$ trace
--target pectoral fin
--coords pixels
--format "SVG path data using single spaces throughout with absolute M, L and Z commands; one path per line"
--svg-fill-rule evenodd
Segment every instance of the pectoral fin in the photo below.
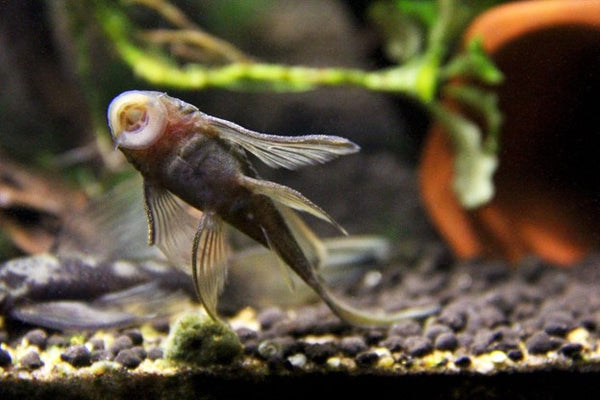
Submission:
M 169 191 L 144 182 L 145 207 L 148 223 L 148 240 L 150 245 L 156 245 L 173 265 L 185 272 L 190 273 L 189 267 L 192 261 L 192 253 L 190 245 L 196 233 L 196 220 L 188 211 L 185 204 Z
M 351 154 L 360 150 L 359 146 L 342 137 L 322 135 L 311 135 L 290 137 L 264 134 L 252 131 L 228 121 L 206 115 L 210 125 L 218 132 L 219 137 L 237 144 L 253 154 L 270 167 L 276 168 L 281 167 L 289 169 L 295 169 L 307 165 L 323 163 L 342 155 Z
M 144 243 L 144 239 L 147 235 L 147 228 L 140 216 L 143 212 L 144 204 L 142 193 L 140 187 L 142 183 L 138 175 L 121 183 L 102 195 L 89 201 L 83 209 L 78 211 L 65 221 L 57 238 L 54 253 L 64 256 L 76 254 L 90 254 L 107 259 L 125 258 L 131 260 L 155 258 L 162 258 L 158 249 L 150 247 Z
M 240 183 L 255 194 L 260 194 L 268 197 L 276 202 L 288 207 L 301 211 L 306 212 L 316 217 L 328 222 L 338 229 L 342 234 L 347 235 L 346 230 L 340 225 L 327 213 L 304 196 L 299 192 L 286 186 L 272 182 L 251 178 L 243 175 L 240 179 Z
M 218 319 L 216 310 L 218 295 L 222 290 L 226 279 L 227 269 L 227 254 L 228 254 L 223 221 L 217 214 L 211 212 L 207 212 L 202 215 L 193 243 L 192 262 L 193 280 L 196 292 L 207 312 L 214 319 Z

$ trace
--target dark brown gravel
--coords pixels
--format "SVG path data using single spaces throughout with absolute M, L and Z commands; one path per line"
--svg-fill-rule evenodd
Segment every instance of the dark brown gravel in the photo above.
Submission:
M 526 360 L 522 345 L 529 354 L 542 355 L 554 350 L 568 358 L 576 357 L 586 350 L 585 346 L 567 340 L 568 333 L 579 328 L 588 330 L 591 339 L 597 339 L 600 316 L 600 263 L 588 263 L 569 270 L 547 266 L 531 259 L 516 268 L 502 263 L 473 262 L 448 265 L 449 258 L 442 251 L 440 257 L 413 270 L 388 269 L 383 271 L 382 283 L 376 288 L 352 287 L 347 294 L 360 293 L 363 301 L 356 301 L 356 305 L 366 308 L 379 306 L 388 309 L 426 304 L 437 301 L 443 303 L 440 312 L 424 321 L 401 321 L 386 329 L 358 329 L 349 327 L 332 318 L 327 309 L 320 305 L 303 307 L 295 310 L 297 317 L 292 319 L 282 308 L 274 307 L 259 311 L 258 318 L 262 329 L 256 332 L 242 329 L 238 332 L 248 355 L 258 355 L 266 359 L 283 359 L 299 350 L 306 355 L 309 362 L 321 364 L 334 355 L 351 356 L 360 367 L 376 364 L 380 356 L 372 351 L 371 347 L 384 347 L 393 353 L 417 359 L 430 355 L 434 350 L 468 352 L 463 356 L 456 356 L 453 363 L 463 369 L 471 365 L 474 357 L 501 350 L 508 359 L 518 363 Z M 334 334 L 340 338 L 324 343 L 306 343 L 300 350 L 292 345 L 307 335 L 317 335 Z M 387 301 L 395 298 L 393 308 Z
M 413 357 L 421 357 L 427 355 L 433 351 L 433 346 L 431 341 L 429 338 L 420 336 L 412 336 L 405 339 L 403 347 L 408 354 Z
M 75 367 L 81 367 L 91 365 L 92 361 L 92 353 L 83 345 L 76 345 L 68 348 L 65 352 L 61 354 L 61 359 L 67 362 Z
M 36 351 L 30 350 L 32 351 L 27 352 L 19 361 L 22 366 L 27 369 L 34 370 L 43 366 L 44 364 L 41 359 L 39 353 Z
M 345 354 L 349 356 L 354 356 L 359 353 L 367 349 L 367 345 L 363 338 L 358 336 L 349 336 L 341 339 L 339 346 L 341 351 Z
M 308 343 L 304 345 L 304 352 L 309 360 L 313 361 L 318 364 L 322 364 L 330 357 L 338 353 L 338 347 L 335 343 L 331 342 L 327 342 L 325 343 Z
M 404 348 L 405 340 L 405 339 L 400 336 L 390 335 L 385 339 L 380 342 L 379 345 L 388 349 L 393 352 L 400 351 Z
M 136 352 L 131 349 L 122 349 L 117 355 L 114 360 L 127 368 L 132 369 L 136 368 L 143 360 Z
M 454 362 L 455 365 L 462 368 L 467 367 L 471 365 L 471 360 L 469 356 L 463 356 L 465 355 L 458 357 Z
M 529 338 L 526 342 L 527 349 L 529 353 L 534 354 L 543 354 L 556 349 L 560 347 L 563 341 L 559 339 L 551 337 L 551 336 L 544 332 L 537 332 Z
M 439 350 L 447 350 L 451 351 L 455 350 L 458 346 L 458 340 L 453 332 L 449 331 L 450 332 L 444 332 L 435 338 L 434 347 Z
M 138 346 L 142 344 L 143 342 L 143 338 L 142 334 L 139 329 L 129 329 L 125 331 L 124 330 L 123 335 L 128 336 L 131 340 L 133 345 Z
M 38 347 L 45 350 L 48 338 L 48 334 L 44 330 L 40 329 L 36 329 L 30 331 L 26 333 L 25 338 L 29 343 Z
M 0 367 L 5 367 L 11 364 L 12 362 L 12 358 L 8 352 L 9 351 L 3 350 L 5 349 L 0 349 Z
M 126 335 L 122 335 L 115 339 L 115 340 L 109 349 L 110 352 L 115 355 L 119 353 L 121 351 L 125 349 L 129 349 L 133 347 L 133 343 L 132 339 L 128 336 Z
M 92 350 L 104 350 L 105 348 L 105 343 L 103 339 L 97 338 L 91 338 L 89 342 L 92 346 Z
M 290 311 L 275 306 L 257 312 L 258 331 L 244 326 L 235 330 L 243 345 L 245 357 L 257 362 L 273 374 L 336 369 L 341 365 L 357 371 L 385 371 L 384 365 L 392 365 L 405 373 L 431 368 L 438 373 L 450 368 L 454 371 L 490 371 L 494 364 L 481 364 L 487 355 L 493 355 L 504 371 L 514 367 L 521 371 L 528 368 L 530 356 L 536 356 L 538 361 L 550 352 L 554 354 L 544 365 L 551 366 L 557 362 L 563 367 L 569 363 L 584 363 L 588 353 L 595 351 L 600 335 L 600 263 L 587 263 L 568 271 L 530 261 L 518 268 L 496 263 L 471 263 L 449 264 L 446 256 L 414 268 L 398 267 L 383 270 L 381 283 L 376 287 L 362 287 L 360 282 L 346 289 L 345 296 L 358 307 L 388 309 L 440 302 L 440 312 L 423 320 L 405 320 L 383 329 L 357 329 L 341 322 L 322 304 L 305 305 Z M 90 332 L 84 345 L 70 345 L 70 336 L 36 328 L 22 331 L 0 331 L 0 337 L 5 346 L 18 345 L 24 337 L 34 347 L 15 361 L 9 352 L 0 349 L 0 366 L 10 372 L 11 366 L 34 372 L 44 365 L 38 350 L 58 346 L 61 350 L 61 359 L 77 368 L 88 366 L 98 361 L 113 361 L 134 372 L 145 359 L 156 360 L 163 358 L 162 339 L 146 338 L 138 327 L 113 333 L 114 340 L 96 337 Z M 591 344 L 572 342 L 571 331 L 585 330 Z M 170 331 L 168 327 L 158 325 L 160 332 Z M 241 369 L 241 364 L 234 363 L 232 367 Z
M 139 358 L 142 360 L 143 360 L 147 357 L 147 353 L 142 346 L 135 346 L 130 349 L 132 353 L 133 353 Z
M 147 354 L 148 359 L 153 360 L 155 360 L 163 358 L 163 351 L 161 348 L 157 347 L 154 347 L 150 349 Z
M 577 358 L 580 354 L 583 349 L 583 346 L 579 343 L 566 343 L 566 344 L 562 346 L 559 350 L 560 353 L 568 357 L 573 358 Z
M 388 333 L 391 335 L 395 335 L 403 337 L 413 336 L 420 335 L 422 331 L 421 324 L 413 320 L 406 320 L 398 322 L 390 327 Z
M 369 351 L 359 353 L 356 357 L 356 362 L 359 367 L 366 367 L 370 366 L 374 364 L 379 360 L 379 356 L 377 353 Z
M 516 361 L 522 360 L 524 357 L 524 356 L 523 352 L 519 349 L 515 349 L 508 351 L 507 355 L 511 360 Z

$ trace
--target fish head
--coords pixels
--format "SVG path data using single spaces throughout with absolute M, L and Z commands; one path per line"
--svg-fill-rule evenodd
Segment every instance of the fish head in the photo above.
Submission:
M 108 108 L 107 118 L 112 138 L 117 148 L 133 150 L 147 149 L 159 140 L 165 133 L 168 121 L 168 110 L 161 97 L 166 95 L 160 92 L 144 91 L 134 91 L 125 91 L 113 99 Z

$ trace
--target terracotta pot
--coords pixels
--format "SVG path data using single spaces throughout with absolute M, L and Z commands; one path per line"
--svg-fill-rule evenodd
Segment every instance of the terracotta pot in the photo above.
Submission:
M 505 118 L 502 129 L 500 165 L 494 179 L 498 193 L 490 203 L 473 211 L 466 211 L 458 204 L 451 187 L 453 150 L 448 138 L 439 126 L 433 128 L 426 140 L 420 166 L 420 186 L 424 203 L 434 223 L 459 257 L 465 258 L 486 255 L 517 261 L 527 254 L 534 254 L 552 263 L 568 266 L 579 260 L 600 244 L 600 0 L 555 1 L 547 0 L 509 3 L 492 9 L 475 20 L 464 38 L 481 37 L 486 50 L 505 76 L 505 81 L 497 89 L 499 104 Z

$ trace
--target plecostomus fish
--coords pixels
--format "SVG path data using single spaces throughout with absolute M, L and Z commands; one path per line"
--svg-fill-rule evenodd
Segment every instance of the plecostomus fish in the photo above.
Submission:
M 105 194 L 89 202 L 84 209 L 65 221 L 51 253 L 47 253 L 13 259 L 0 264 L 0 315 L 7 319 L 60 330 L 104 329 L 135 325 L 158 318 L 168 317 L 196 305 L 193 301 L 196 295 L 188 273 L 172 266 L 156 248 L 146 246 L 147 229 L 143 219 L 144 208 L 139 178 L 122 183 Z M 289 295 L 289 284 L 276 273 L 279 263 L 273 253 L 261 246 L 251 246 L 231 253 L 228 285 L 219 306 L 219 312 L 232 314 L 249 305 L 260 309 L 276 303 L 283 306 L 293 306 L 314 301 L 314 293 L 300 281 L 293 282 L 294 296 Z M 373 236 L 354 236 L 345 238 L 323 240 L 328 253 L 321 270 L 328 281 L 339 285 L 356 282 L 368 266 L 383 265 L 389 258 L 389 245 L 384 238 Z
M 378 314 L 358 310 L 333 296 L 318 271 L 326 258 L 326 247 L 294 211 L 298 210 L 309 213 L 330 223 L 345 235 L 344 229 L 327 213 L 298 192 L 288 187 L 261 179 L 248 159 L 247 151 L 269 166 L 293 169 L 312 164 L 326 162 L 339 156 L 355 153 L 360 149 L 357 145 L 341 137 L 318 135 L 291 137 L 270 135 L 254 132 L 230 122 L 204 114 L 194 106 L 160 92 L 146 91 L 127 91 L 112 100 L 108 110 L 108 120 L 114 143 L 144 178 L 143 188 L 150 244 L 158 246 L 172 264 L 192 275 L 195 291 L 208 314 L 217 319 L 217 298 L 225 283 L 230 255 L 227 242 L 225 224 L 229 224 L 272 251 L 321 297 L 334 313 L 347 322 L 361 326 L 387 325 L 404 318 L 425 316 L 435 311 L 436 307 L 411 308 L 392 314 Z

